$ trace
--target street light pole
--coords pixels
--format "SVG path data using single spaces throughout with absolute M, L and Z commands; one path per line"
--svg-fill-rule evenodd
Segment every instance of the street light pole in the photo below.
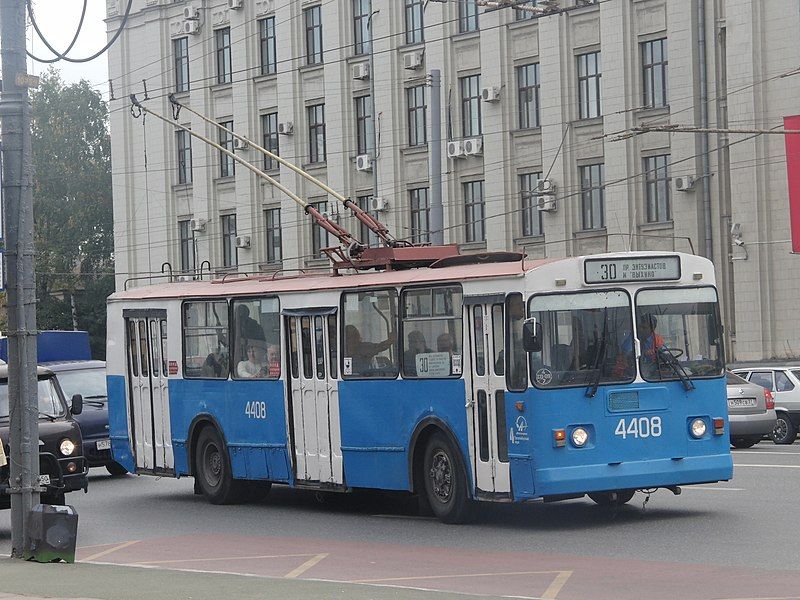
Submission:
M 0 120 L 3 138 L 3 198 L 5 209 L 7 271 L 8 351 L 8 387 L 10 426 L 10 473 L 12 557 L 21 558 L 28 527 L 28 515 L 32 506 L 39 503 L 38 476 L 39 472 L 37 375 L 36 370 L 37 356 L 32 189 L 32 158 L 30 116 L 27 87 L 35 84 L 35 78 L 27 76 L 25 0 L 0 0 L 0 53 L 2 57 L 3 88 L 0 97 Z
M 444 245 L 444 217 L 442 193 L 442 166 L 441 157 L 442 153 L 441 114 L 441 72 L 437 69 L 431 69 L 429 79 L 430 83 L 429 122 L 430 131 L 429 138 L 429 174 L 430 196 L 430 221 L 429 226 L 430 240 L 433 245 Z

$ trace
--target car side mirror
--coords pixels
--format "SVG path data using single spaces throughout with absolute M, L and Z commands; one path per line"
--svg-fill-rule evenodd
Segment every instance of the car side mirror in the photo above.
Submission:
M 542 352 L 542 326 L 534 316 L 530 318 L 526 319 L 523 325 L 523 347 L 526 352 L 531 353 Z
M 83 405 L 83 398 L 81 394 L 74 394 L 71 399 L 71 415 L 78 415 L 82 413 Z

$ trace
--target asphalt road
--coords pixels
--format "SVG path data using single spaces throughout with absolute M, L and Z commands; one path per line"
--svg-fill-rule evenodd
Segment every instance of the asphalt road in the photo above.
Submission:
M 146 578 L 146 568 L 270 577 L 290 587 L 314 580 L 343 582 L 372 589 L 375 584 L 439 598 L 436 590 L 479 595 L 558 599 L 609 598 L 800 598 L 800 522 L 796 514 L 800 492 L 800 441 L 789 447 L 763 442 L 750 450 L 734 450 L 734 479 L 729 482 L 685 488 L 679 497 L 661 489 L 648 499 L 639 492 L 629 505 L 610 512 L 585 499 L 552 504 L 482 505 L 476 523 L 452 527 L 418 515 L 412 498 L 375 492 L 318 499 L 315 494 L 276 487 L 266 502 L 257 505 L 213 506 L 193 494 L 193 481 L 137 477 L 111 478 L 102 470 L 92 470 L 88 495 L 77 491 L 67 498 L 80 514 L 78 561 L 137 567 Z M 0 512 L 0 556 L 10 553 L 9 512 Z

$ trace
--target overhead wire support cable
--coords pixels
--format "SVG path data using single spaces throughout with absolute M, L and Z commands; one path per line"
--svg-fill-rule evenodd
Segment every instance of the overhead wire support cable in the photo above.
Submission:
M 344 207 L 350 209 L 358 220 L 379 237 L 384 244 L 389 247 L 394 247 L 407 244 L 407 242 L 398 240 L 391 235 L 385 225 L 348 198 L 313 176 L 306 171 L 274 153 L 261 146 L 245 136 L 239 134 L 193 109 L 180 103 L 172 93 L 167 96 L 173 108 L 173 117 L 177 120 L 179 112 L 183 109 L 187 111 L 220 130 L 226 132 L 235 138 L 249 145 L 269 158 L 283 165 L 332 196 L 342 203 Z
M 88 0 L 84 0 L 81 14 L 75 34 L 71 42 L 63 53 L 56 53 L 57 57 L 50 59 L 42 59 L 34 56 L 26 50 L 27 55 L 38 62 L 49 64 L 57 62 L 61 60 L 61 56 L 66 55 L 71 51 L 78 39 L 82 30 L 88 4 Z M 31 12 L 30 2 L 28 2 L 28 11 Z M 50 46 L 45 41 L 45 45 Z M 33 18 L 31 15 L 31 19 L 33 22 Z

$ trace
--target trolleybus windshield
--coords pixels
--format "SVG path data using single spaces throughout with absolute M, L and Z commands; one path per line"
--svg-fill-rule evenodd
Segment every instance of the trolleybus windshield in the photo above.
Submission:
M 650 381 L 677 380 L 682 376 L 693 378 L 722 376 L 724 362 L 717 304 L 717 295 L 714 287 L 691 288 L 649 289 L 639 291 L 636 297 L 637 333 L 641 347 L 640 368 L 643 379 Z
M 636 373 L 634 347 L 632 340 L 632 316 L 630 297 L 623 291 L 600 291 L 588 293 L 559 294 L 535 296 L 530 301 L 529 312 L 541 325 L 541 352 L 531 353 L 531 379 L 538 388 L 549 388 L 632 382 Z

